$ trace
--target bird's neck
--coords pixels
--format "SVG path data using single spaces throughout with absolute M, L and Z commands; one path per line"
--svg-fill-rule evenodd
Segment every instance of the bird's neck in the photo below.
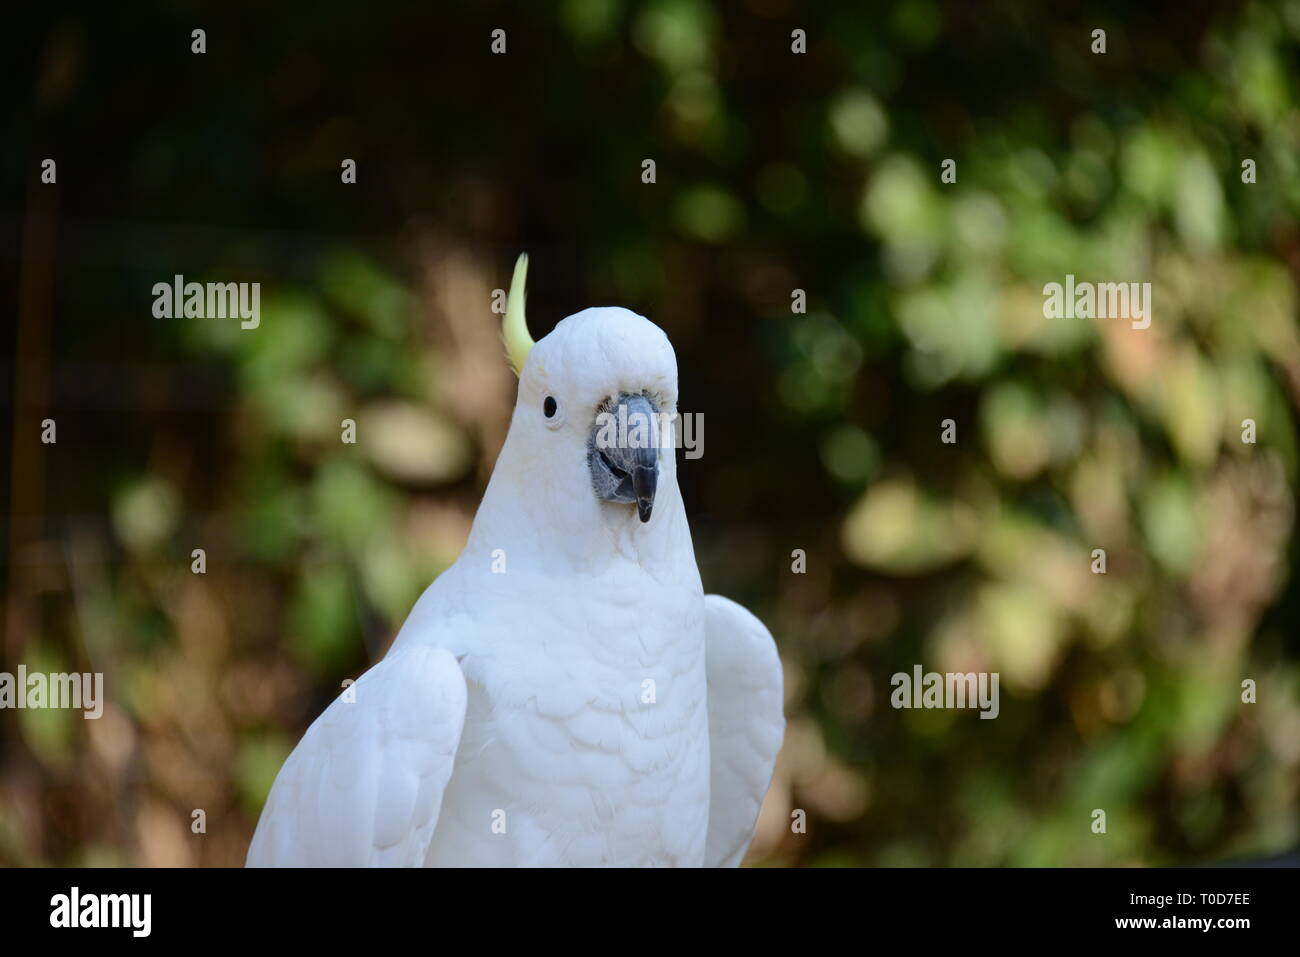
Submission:
M 496 558 L 506 569 L 547 574 L 574 574 L 600 577 L 612 565 L 631 561 L 662 582 L 698 580 L 688 523 L 676 479 L 672 450 L 665 455 L 652 515 L 647 523 L 640 522 L 635 506 L 601 502 L 592 492 L 585 462 L 578 462 L 564 481 L 545 482 L 528 469 L 526 457 L 513 450 L 508 440 L 497 462 L 472 526 L 462 561 L 490 563 Z

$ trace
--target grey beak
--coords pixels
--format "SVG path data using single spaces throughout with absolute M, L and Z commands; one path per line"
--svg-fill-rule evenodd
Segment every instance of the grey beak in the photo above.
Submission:
M 657 485 L 659 461 L 659 439 L 656 409 L 645 395 L 624 393 L 597 415 L 589 445 L 589 463 L 594 489 L 599 500 L 636 505 L 638 517 L 642 523 L 648 522 L 652 513 Z
M 658 467 L 657 462 L 649 466 L 640 465 L 635 467 L 631 475 L 639 518 L 642 523 L 648 522 L 652 512 L 657 482 Z

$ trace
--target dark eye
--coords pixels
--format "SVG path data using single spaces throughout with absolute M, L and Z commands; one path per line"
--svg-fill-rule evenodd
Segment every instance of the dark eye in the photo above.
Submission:
M 544 414 L 548 419 L 552 418 L 556 415 L 558 408 L 556 400 L 551 396 L 547 396 L 544 401 Z

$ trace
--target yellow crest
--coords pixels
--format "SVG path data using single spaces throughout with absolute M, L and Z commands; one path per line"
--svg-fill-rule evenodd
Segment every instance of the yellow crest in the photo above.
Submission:
M 528 262 L 528 255 L 524 252 L 517 259 L 507 299 L 506 310 L 503 322 L 503 337 L 509 358 L 517 375 L 521 375 L 529 353 L 535 343 L 529 333 L 525 318 L 526 278 Z

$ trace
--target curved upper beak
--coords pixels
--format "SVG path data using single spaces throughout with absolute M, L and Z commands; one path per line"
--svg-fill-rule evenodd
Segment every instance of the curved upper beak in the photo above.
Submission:
M 632 482 L 639 518 L 642 523 L 648 522 L 652 512 L 657 484 L 658 466 L 656 461 L 649 465 L 638 465 L 634 467 L 631 476 Z
M 622 393 L 612 408 L 597 415 L 592 434 L 590 460 L 594 487 L 601 500 L 636 505 L 638 517 L 642 523 L 648 522 L 653 510 L 659 470 L 659 424 L 654 406 L 645 395 Z

